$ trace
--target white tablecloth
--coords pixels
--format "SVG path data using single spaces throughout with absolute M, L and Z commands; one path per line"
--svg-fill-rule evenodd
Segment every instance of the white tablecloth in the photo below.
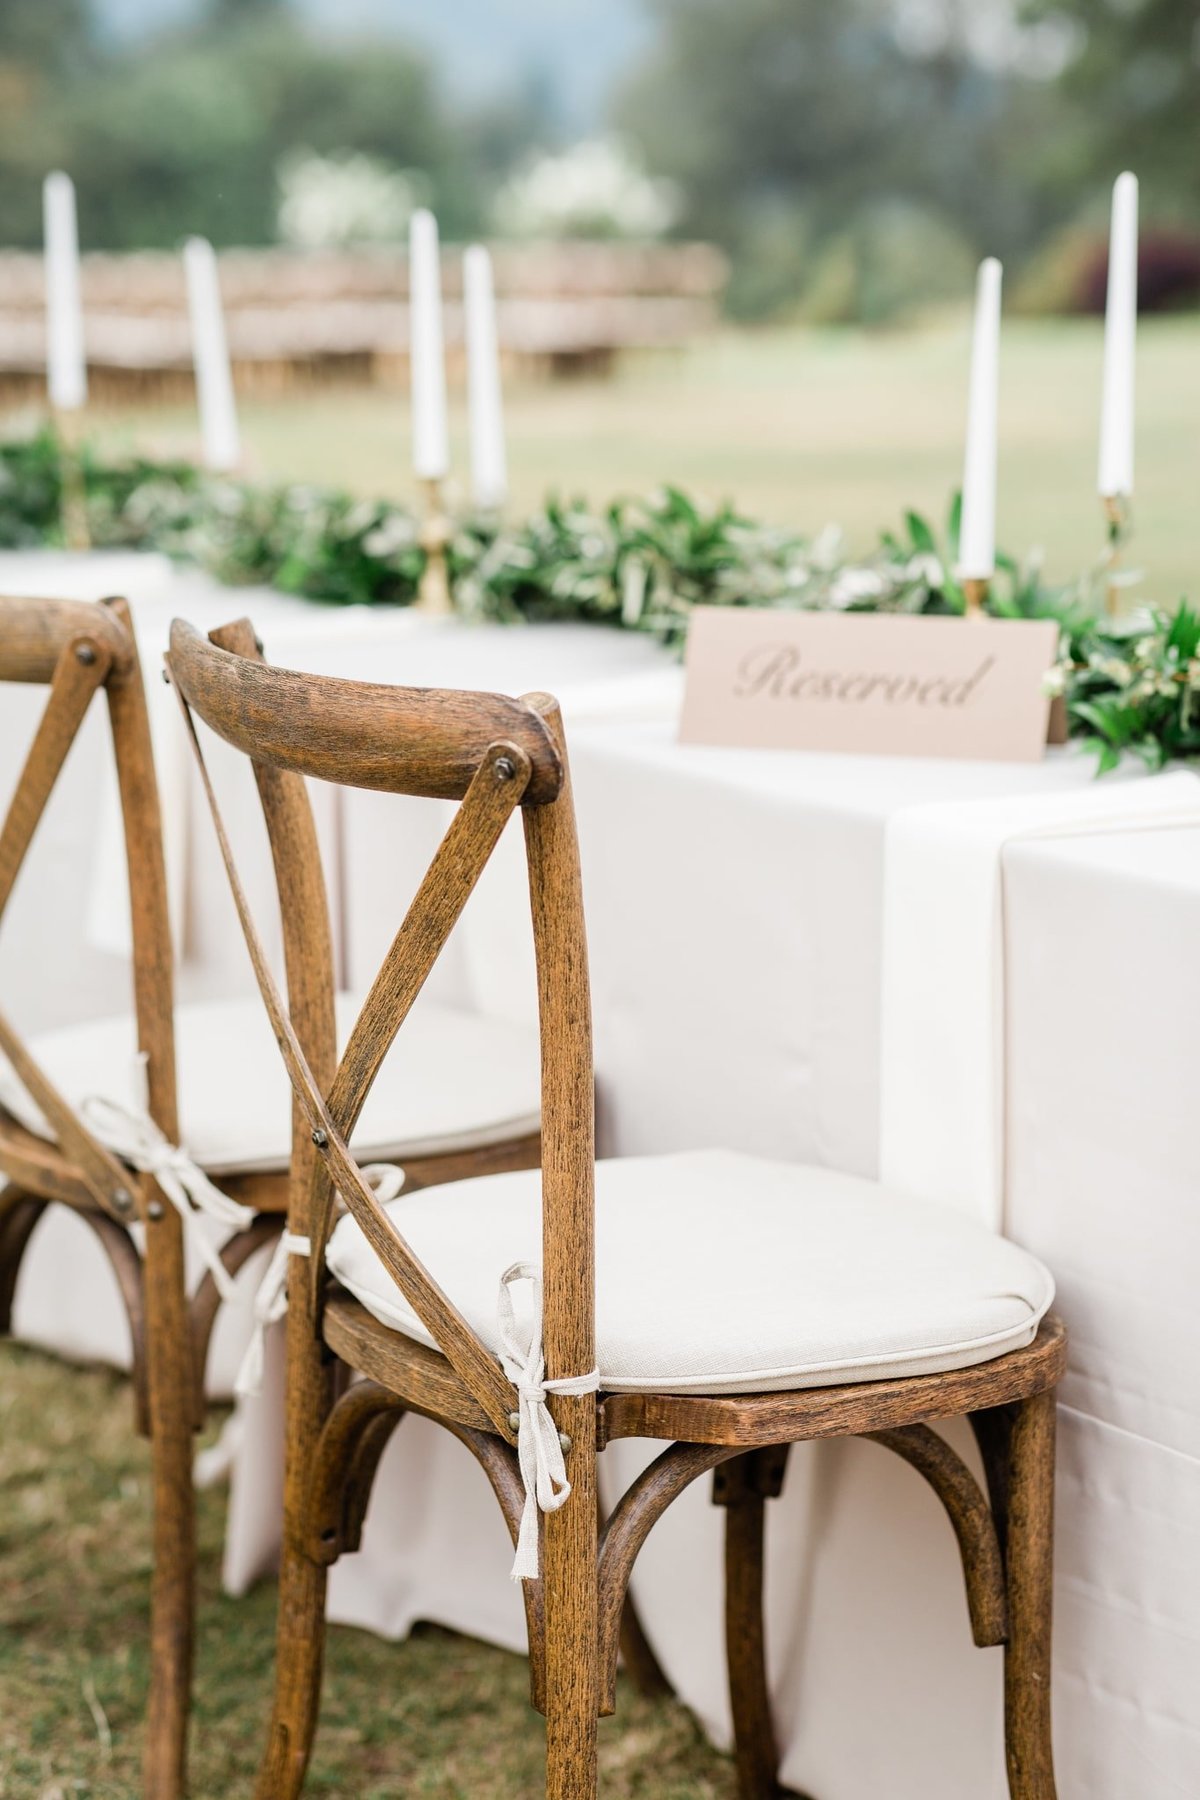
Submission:
M 1009 1077 L 1007 1229 L 1053 1267 L 1076 1348 L 1063 1396 L 1056 1657 L 1058 1756 L 1062 1800 L 1162 1800 L 1200 1792 L 1200 1335 L 1195 1304 L 1200 1139 L 1194 1129 L 1195 1021 L 1200 1015 L 1200 831 L 1014 844 L 1007 853 Z M 1037 768 L 680 749 L 668 723 L 601 724 L 596 682 L 631 674 L 653 686 L 648 648 L 614 634 L 475 633 L 398 617 L 360 625 L 308 610 L 289 646 L 289 602 L 271 623 L 243 596 L 221 596 L 213 618 L 252 611 L 276 660 L 396 681 L 560 688 L 583 695 L 572 736 L 592 953 L 602 1148 L 612 1154 L 717 1143 L 874 1174 L 879 1154 L 879 1010 L 884 846 L 889 817 L 914 804 L 1080 788 L 1092 779 L 1085 760 L 1058 752 Z M 916 1476 L 874 1445 L 855 1442 L 796 1449 L 784 1498 L 771 1508 L 769 1625 L 786 1780 L 834 1800 L 1001 1800 L 1000 1654 L 971 1649 L 954 1543 L 937 1502 Z M 332 1613 L 393 1635 L 428 1617 L 516 1646 L 522 1634 L 505 1533 L 484 1482 L 456 1442 L 418 1419 L 403 1425 L 384 1460 L 362 1551 L 333 1572 Z M 720 1515 L 700 1482 L 655 1530 L 634 1578 L 646 1625 L 674 1681 L 717 1739 L 726 1737 L 719 1588 Z M 354 983 L 369 980 L 441 822 L 440 809 L 356 793 L 323 816 L 337 882 L 343 972 Z M 505 1015 L 530 1009 L 528 927 L 503 912 L 517 873 L 516 843 L 506 848 L 436 978 L 441 990 Z M 277 1513 L 277 1367 L 247 1427 L 233 1486 L 227 1574 L 238 1587 L 271 1560 Z M 200 821 L 189 853 L 189 986 L 243 987 L 247 974 Z M 50 849 L 51 878 L 19 922 L 29 929 L 51 916 L 82 934 L 82 911 L 60 885 L 80 864 L 90 768 L 73 768 Z M 111 1007 L 118 968 L 84 947 L 49 996 L 57 1017 Z M 0 977 L 20 991 L 24 1024 L 48 998 L 7 956 L 0 936 Z M 618 1444 L 602 1459 L 611 1492 L 648 1452 Z M 0 758 L 9 761 L 8 709 L 0 726 Z

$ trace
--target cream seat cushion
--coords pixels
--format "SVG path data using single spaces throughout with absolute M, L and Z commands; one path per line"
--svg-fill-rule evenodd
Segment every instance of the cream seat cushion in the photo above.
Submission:
M 817 1168 L 766 1161 L 723 1150 L 602 1162 L 597 1165 L 597 1341 L 601 1386 L 604 1390 L 718 1393 L 759 1392 L 939 1372 L 981 1363 L 1031 1342 L 1054 1294 L 1047 1269 L 1017 1246 L 941 1205 L 913 1200 L 864 1180 Z M 535 1172 L 482 1177 L 401 1197 L 387 1207 L 404 1238 L 491 1350 L 498 1350 L 497 1295 L 500 1274 L 516 1260 L 540 1263 L 540 1176 Z M 381 1322 L 428 1345 L 432 1342 L 349 1214 L 336 1226 L 326 1254 L 330 1272 Z
M 365 1105 L 352 1142 L 360 1161 L 393 1161 L 485 1146 L 539 1128 L 539 1046 L 534 1032 L 421 1000 L 405 1023 Z M 183 1147 L 209 1175 L 286 1167 L 290 1153 L 290 1085 L 267 1015 L 257 997 L 183 1005 L 176 1010 L 176 1055 Z M 52 1031 L 31 1039 L 29 1049 L 49 1080 L 73 1106 L 96 1094 L 137 1107 L 133 1018 L 123 1016 Z M 0 1056 L 0 1104 L 29 1129 L 52 1140 L 53 1132 Z M 342 994 L 335 1002 L 341 1048 L 361 1007 L 361 997 Z

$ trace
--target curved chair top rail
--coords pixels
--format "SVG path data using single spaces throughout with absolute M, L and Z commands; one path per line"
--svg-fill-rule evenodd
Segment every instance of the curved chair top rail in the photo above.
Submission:
M 109 651 L 112 667 L 124 670 L 133 664 L 133 645 L 129 635 L 106 601 L 92 602 L 26 597 L 0 596 L 0 681 L 48 684 L 53 679 L 62 650 L 76 638 L 89 638 Z
M 503 741 L 513 744 L 529 758 L 532 772 L 522 803 L 543 804 L 556 798 L 564 782 L 561 758 L 538 708 L 532 703 L 493 694 L 372 684 L 286 670 L 216 646 L 183 620 L 172 623 L 168 670 L 188 705 L 221 737 L 256 760 L 336 783 L 431 798 L 462 799 L 490 747 Z

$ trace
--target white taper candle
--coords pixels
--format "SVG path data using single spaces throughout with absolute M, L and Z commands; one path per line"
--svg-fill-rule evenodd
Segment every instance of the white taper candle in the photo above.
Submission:
M 467 357 L 472 493 L 474 503 L 483 510 L 503 507 L 508 492 L 499 354 L 491 257 L 483 246 L 468 247 L 463 257 L 463 290 Z
M 439 480 L 447 474 L 449 463 L 439 246 L 437 222 L 428 209 L 414 211 L 410 226 L 409 265 L 410 291 L 410 346 L 413 466 L 418 479 Z
M 964 467 L 958 574 L 964 580 L 990 580 L 995 570 L 995 534 L 997 459 L 999 350 L 1002 276 L 1002 264 L 990 257 L 979 266 L 970 377 L 966 451 Z
M 1129 497 L 1133 492 L 1134 467 L 1135 360 L 1138 282 L 1138 179 L 1128 172 L 1121 174 L 1113 185 L 1098 478 L 1098 491 L 1103 498 Z
M 47 326 L 47 377 L 50 405 L 59 412 L 82 409 L 87 399 L 87 376 L 81 297 L 75 187 L 69 175 L 56 171 L 45 178 L 43 192 Z
M 232 375 L 222 308 L 216 255 L 209 240 L 193 236 L 184 244 L 184 259 L 198 404 L 205 462 L 210 469 L 221 471 L 234 469 L 240 461 L 240 440 Z

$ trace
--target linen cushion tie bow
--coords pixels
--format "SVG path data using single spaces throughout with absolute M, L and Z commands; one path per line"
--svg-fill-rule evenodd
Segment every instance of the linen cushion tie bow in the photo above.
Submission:
M 581 1395 L 599 1390 L 599 1369 L 578 1376 L 546 1381 L 542 1325 L 543 1317 L 542 1282 L 536 1266 L 520 1261 L 510 1266 L 501 1277 L 499 1296 L 500 1361 L 517 1394 L 517 1455 L 526 1495 L 510 1579 L 536 1579 L 539 1573 L 538 1510 L 547 1513 L 560 1509 L 572 1492 L 566 1473 L 563 1444 L 546 1403 L 547 1393 Z M 531 1283 L 532 1303 L 524 1329 L 518 1324 L 512 1298 L 512 1286 L 521 1280 Z
M 146 1080 L 146 1054 L 141 1052 L 135 1061 L 135 1088 L 141 1091 L 142 1104 L 129 1107 L 106 1096 L 90 1095 L 80 1105 L 80 1116 L 101 1144 L 132 1167 L 153 1177 L 163 1195 L 179 1214 L 201 1260 L 210 1273 L 222 1300 L 229 1301 L 235 1292 L 235 1284 L 210 1238 L 198 1225 L 198 1214 L 232 1230 L 243 1230 L 253 1223 L 256 1212 L 225 1195 L 181 1146 L 173 1145 L 150 1116 Z

